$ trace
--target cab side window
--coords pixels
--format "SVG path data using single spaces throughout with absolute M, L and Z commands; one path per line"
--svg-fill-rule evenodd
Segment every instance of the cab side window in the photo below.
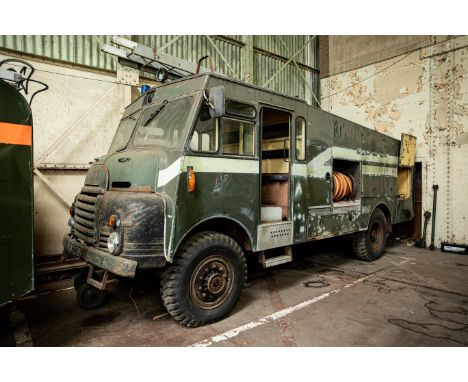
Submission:
M 238 120 L 230 118 L 222 118 L 223 128 L 223 135 L 222 139 L 223 143 L 223 154 L 234 155 L 253 156 L 255 152 L 255 140 L 254 130 L 255 124 L 254 122 Z
M 192 151 L 205 152 L 213 153 L 218 151 L 219 131 L 219 118 L 214 119 L 210 118 L 209 112 L 207 107 L 203 107 L 201 111 L 194 131 L 190 143 L 190 148 Z
M 219 151 L 222 155 L 251 156 L 255 156 L 255 124 L 256 110 L 253 106 L 235 101 L 226 100 L 226 117 L 218 118 L 214 119 L 210 117 L 208 106 L 205 105 L 201 108 L 199 117 L 190 142 L 190 149 L 196 152 L 215 153 Z M 221 151 L 218 146 L 219 138 L 221 138 Z
M 231 100 L 226 100 L 225 104 L 226 108 L 226 117 L 222 117 L 222 135 L 223 155 L 255 156 L 255 124 L 256 110 L 254 106 L 240 102 Z

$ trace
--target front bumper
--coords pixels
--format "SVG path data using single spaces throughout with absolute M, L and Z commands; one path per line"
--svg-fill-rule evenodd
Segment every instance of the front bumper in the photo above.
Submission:
M 135 261 L 112 255 L 93 247 L 82 244 L 68 234 L 66 234 L 63 239 L 64 255 L 72 257 L 79 257 L 85 261 L 95 266 L 108 271 L 114 274 L 130 278 L 134 278 L 138 262 Z

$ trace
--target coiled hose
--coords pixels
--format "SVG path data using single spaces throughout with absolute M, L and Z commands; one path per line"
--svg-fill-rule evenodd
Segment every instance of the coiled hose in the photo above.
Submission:
M 348 175 L 337 171 L 333 171 L 333 202 L 337 202 L 347 198 L 353 193 L 354 187 L 354 180 L 351 175 Z

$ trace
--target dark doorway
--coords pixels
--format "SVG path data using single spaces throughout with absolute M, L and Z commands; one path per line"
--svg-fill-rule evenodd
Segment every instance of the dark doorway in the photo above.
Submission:
M 261 154 L 261 170 L 262 174 L 261 181 L 261 202 L 262 206 L 261 217 L 261 222 L 272 222 L 289 220 L 289 177 L 290 169 L 289 165 L 290 157 L 290 125 L 291 115 L 287 112 L 271 108 L 264 107 L 262 110 L 261 125 L 262 131 Z
M 415 162 L 415 166 L 413 170 L 413 200 L 414 218 L 412 221 L 396 225 L 393 228 L 392 236 L 394 237 L 405 238 L 409 239 L 416 240 L 420 239 L 422 234 L 422 217 L 423 213 L 422 208 L 422 162 Z

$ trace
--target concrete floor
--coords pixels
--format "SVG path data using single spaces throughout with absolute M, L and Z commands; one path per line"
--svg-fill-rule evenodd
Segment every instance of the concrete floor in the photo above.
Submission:
M 158 276 L 147 274 L 130 283 L 116 282 L 110 285 L 108 303 L 97 311 L 81 311 L 75 301 L 75 292 L 69 279 L 42 285 L 36 293 L 0 310 L 0 346 L 100 346 L 253 346 L 468 346 L 468 256 L 429 251 L 397 244 L 389 244 L 384 258 L 372 263 L 361 262 L 350 258 L 338 249 L 342 243 L 330 241 L 319 244 L 301 246 L 294 251 L 295 262 L 264 270 L 254 263 L 250 264 L 248 286 L 231 316 L 218 323 L 195 329 L 180 326 L 166 314 L 159 295 Z

